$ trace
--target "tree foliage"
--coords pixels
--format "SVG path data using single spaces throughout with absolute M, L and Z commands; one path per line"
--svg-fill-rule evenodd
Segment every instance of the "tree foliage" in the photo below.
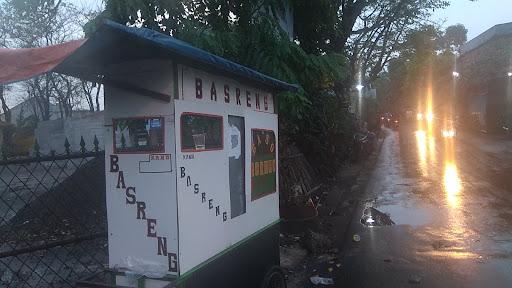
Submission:
M 424 26 L 433 10 L 446 7 L 449 3 L 444 0 L 380 0 L 366 6 L 363 10 L 356 23 L 348 44 L 351 62 L 352 75 L 359 71 L 363 76 L 363 82 L 372 83 L 389 62 L 397 53 L 408 39 L 409 34 L 420 26 Z
M 218 0 L 214 1 L 123 1 L 111 0 L 107 2 L 107 14 L 116 21 L 139 27 L 147 27 L 179 38 L 211 52 L 255 69 L 288 82 L 300 84 L 302 88 L 300 93 L 283 95 L 282 111 L 290 120 L 302 118 L 306 113 L 314 93 L 320 89 L 328 87 L 336 79 L 340 79 L 343 75 L 343 66 L 344 60 L 341 54 L 332 53 L 323 55 L 308 53 L 295 43 L 291 41 L 288 35 L 281 30 L 278 24 L 278 16 L 284 14 L 286 2 L 281 0 L 239 1 Z
M 360 64 L 367 79 L 373 81 L 393 59 L 398 51 L 402 51 L 408 34 L 434 10 L 446 6 L 447 0 L 289 0 L 196 0 L 192 1 L 158 0 L 106 0 L 106 10 L 102 16 L 130 26 L 150 28 L 179 38 L 214 53 L 285 81 L 301 84 L 299 93 L 284 93 L 280 95 L 281 125 L 290 136 L 315 155 L 323 155 L 327 158 L 341 154 L 334 150 L 348 143 L 354 128 L 354 117 L 348 111 L 348 96 L 354 78 L 356 63 Z M 295 33 L 292 38 L 281 30 L 278 24 L 279 18 L 287 9 L 289 4 L 293 8 Z
M 452 90 L 454 78 L 452 74 L 455 69 L 455 63 L 458 49 L 464 42 L 466 38 L 466 29 L 459 23 L 458 25 L 447 27 L 444 31 L 432 25 L 423 26 L 409 32 L 405 41 L 401 46 L 398 56 L 392 59 L 389 64 L 386 73 L 382 74 L 378 86 L 381 90 L 380 96 L 389 110 L 397 110 L 407 108 L 415 109 L 425 100 L 427 92 L 430 88 L 436 106 L 442 106 L 453 94 Z
M 468 30 L 461 24 L 458 24 L 447 27 L 443 36 L 440 43 L 443 49 L 457 49 L 467 41 L 467 34 Z
M 57 44 L 76 37 L 76 33 L 80 31 L 80 27 L 76 22 L 76 15 L 77 11 L 75 6 L 63 0 L 52 0 L 48 1 L 44 0 L 6 0 L 1 4 L 0 11 L 3 23 L 2 28 L 2 32 L 7 38 L 8 47 L 39 47 Z
M 279 25 L 279 21 L 286 11 L 290 2 L 283 0 L 239 0 L 235 1 L 225 0 L 173 1 L 126 1 L 108 0 L 105 15 L 120 23 L 138 27 L 147 27 L 176 37 L 213 53 L 247 66 L 279 79 L 300 85 L 299 93 L 281 93 L 279 97 L 280 121 L 281 133 L 304 147 L 310 147 L 311 155 L 316 154 L 335 144 L 327 142 L 340 135 L 341 125 L 338 123 L 348 115 L 346 107 L 342 107 L 331 92 L 335 82 L 346 77 L 345 60 L 342 51 L 322 51 L 314 48 L 312 43 L 311 49 L 305 49 L 302 43 L 293 40 Z M 311 19 L 318 23 L 322 23 L 322 14 L 328 11 L 324 9 Z M 332 154 L 321 153 L 327 158 Z M 350 126 L 351 121 L 345 121 L 346 125 Z M 294 5 L 302 1 L 291 1 Z M 330 108 L 330 113 L 325 112 Z

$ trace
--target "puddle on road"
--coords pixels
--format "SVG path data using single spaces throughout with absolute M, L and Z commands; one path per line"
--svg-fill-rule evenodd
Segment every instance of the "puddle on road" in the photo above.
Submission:
M 381 205 L 383 206 L 378 206 L 379 210 L 391 216 L 396 224 L 399 225 L 422 226 L 430 223 L 434 220 L 432 215 L 434 215 L 437 213 L 433 207 L 418 207 L 420 206 L 412 207 L 406 207 L 402 205 Z
M 433 216 L 437 214 L 436 209 L 432 206 L 427 205 L 417 206 L 405 206 L 404 203 L 398 204 L 389 204 L 379 205 L 376 198 L 370 199 L 364 202 L 365 208 L 361 217 L 361 223 L 366 226 L 378 226 L 401 225 L 409 225 L 415 227 L 426 225 L 434 221 Z
M 389 215 L 382 212 L 370 206 L 371 207 L 366 207 L 363 212 L 363 214 L 360 221 L 364 225 L 369 227 L 382 226 L 390 226 L 395 224 L 391 219 Z

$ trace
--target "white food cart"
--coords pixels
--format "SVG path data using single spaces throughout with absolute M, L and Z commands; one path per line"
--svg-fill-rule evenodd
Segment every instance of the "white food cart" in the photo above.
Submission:
M 283 276 L 279 269 L 279 209 L 277 145 L 278 139 L 277 92 L 295 90 L 295 86 L 285 83 L 201 50 L 173 38 L 150 30 L 131 28 L 107 21 L 97 32 L 55 69 L 58 72 L 96 81 L 98 76 L 105 85 L 105 150 L 109 267 L 116 274 L 114 286 L 138 287 L 282 287 Z

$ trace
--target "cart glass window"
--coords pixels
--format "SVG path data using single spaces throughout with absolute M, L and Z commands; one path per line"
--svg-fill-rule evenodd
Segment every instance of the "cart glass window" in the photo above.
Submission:
M 113 123 L 114 129 L 114 153 L 141 153 L 164 152 L 164 117 L 149 117 L 147 118 L 132 118 L 114 119 Z
M 221 150 L 223 149 L 223 116 L 189 113 L 183 113 L 181 117 L 181 141 L 182 151 L 198 152 L 202 151 Z
M 253 201 L 270 194 L 276 192 L 276 138 L 274 133 L 272 130 L 252 129 L 251 164 L 251 184 L 252 188 L 251 195 L 251 200 Z

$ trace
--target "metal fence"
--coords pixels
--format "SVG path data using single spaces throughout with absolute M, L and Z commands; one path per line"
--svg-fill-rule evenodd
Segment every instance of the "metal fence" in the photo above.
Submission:
M 86 150 L 83 138 L 78 152 L 72 152 L 68 141 L 64 144 L 66 152 L 62 155 L 40 155 L 37 142 L 32 156 L 20 158 L 3 158 L 0 162 L 0 287 L 73 287 L 76 281 L 102 270 L 107 262 L 107 252 L 105 192 L 104 152 L 99 150 L 97 140 L 93 141 L 94 147 L 90 152 Z

